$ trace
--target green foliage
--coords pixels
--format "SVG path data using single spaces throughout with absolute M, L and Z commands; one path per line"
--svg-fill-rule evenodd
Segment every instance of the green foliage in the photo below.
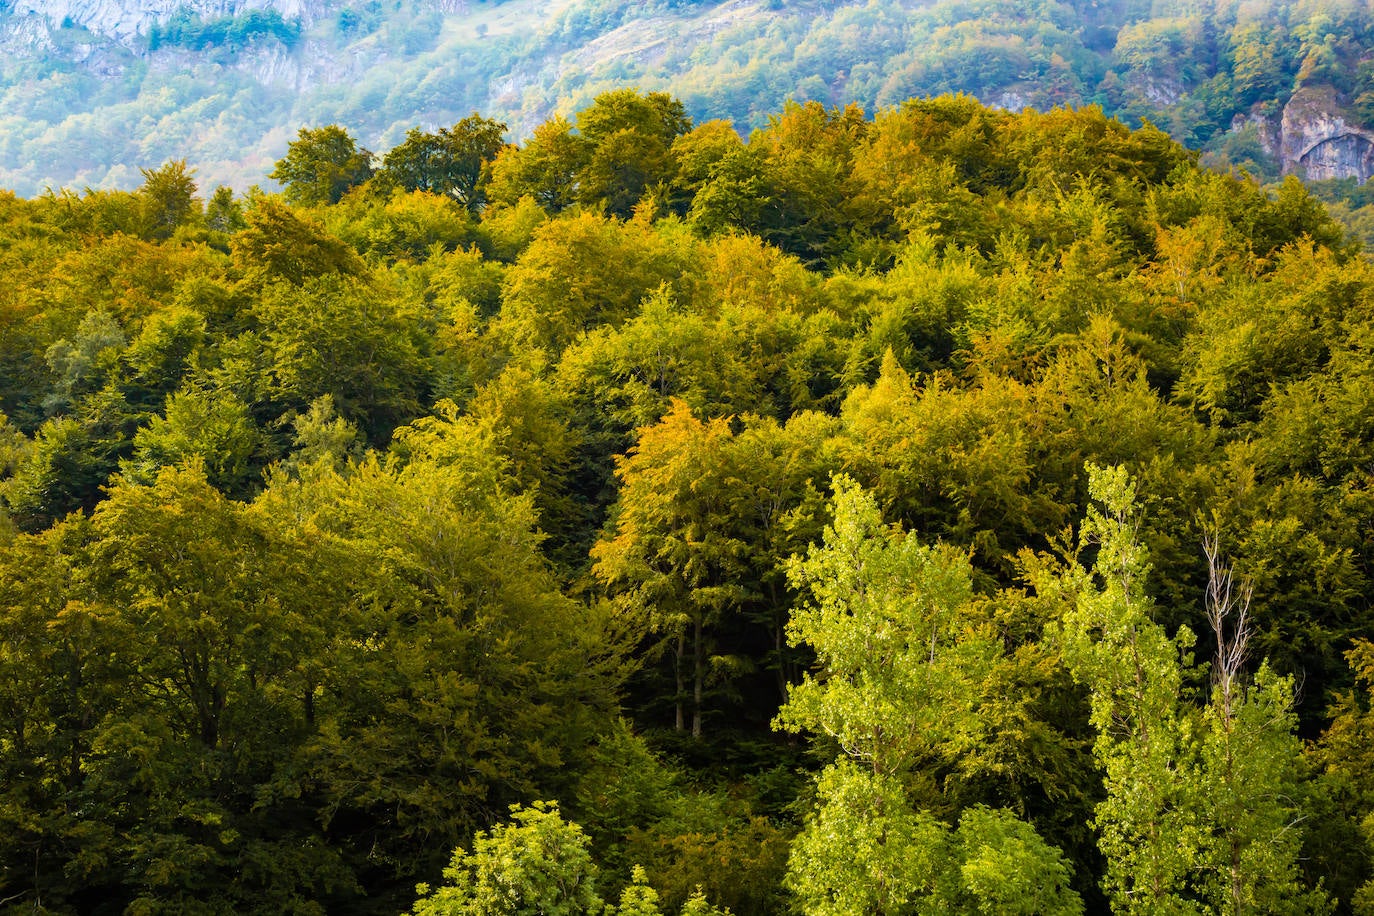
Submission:
M 1090 507 L 1080 538 L 1097 550 L 1092 573 L 1076 566 L 1066 571 L 1063 582 L 1040 581 L 1040 590 L 1066 596 L 1062 634 L 1066 665 L 1091 692 L 1096 755 L 1105 771 L 1107 798 L 1098 805 L 1095 823 L 1108 867 L 1104 884 L 1117 912 L 1197 912 L 1210 905 L 1224 912 L 1326 912 L 1329 905 L 1321 891 L 1304 888 L 1297 870 L 1299 746 L 1293 736 L 1292 683 L 1262 666 L 1247 691 L 1239 666 L 1246 654 L 1248 595 L 1233 599 L 1229 574 L 1213 567 L 1209 608 L 1218 644 L 1211 699 L 1201 711 L 1185 700 L 1194 634 L 1182 626 L 1172 640 L 1155 621 L 1142 587 L 1149 563 L 1135 536 L 1134 484 L 1125 470 L 1090 468 L 1090 493 L 1103 508 Z
M 207 481 L 225 493 L 236 496 L 246 494 L 261 468 L 253 465 L 262 448 L 262 437 L 245 406 L 230 393 L 213 393 L 187 388 L 168 397 L 163 417 L 155 417 L 135 435 L 133 456 L 121 464 L 121 473 L 132 481 L 147 484 L 155 481 L 159 469 L 197 459 L 203 462 Z
M 575 175 L 582 166 L 584 157 L 584 143 L 572 133 L 572 124 L 562 117 L 556 117 L 540 124 L 521 148 L 507 147 L 498 154 L 492 165 L 492 177 L 488 192 L 490 199 L 499 205 L 512 206 L 527 196 L 549 213 L 556 214 L 568 208 L 574 201 Z
M 968 559 L 955 550 L 924 548 L 913 535 L 885 528 L 873 499 L 844 477 L 835 479 L 834 518 L 821 543 L 789 562 L 789 577 L 810 596 L 788 623 L 789 640 L 814 647 L 820 676 L 808 675 L 791 690 L 775 724 L 787 730 L 807 729 L 835 741 L 843 755 L 817 779 L 818 808 L 794 845 L 786 881 L 804 912 L 820 914 L 944 912 L 1025 912 L 1082 913 L 1082 901 L 1068 886 L 1071 871 L 1061 853 L 1010 812 L 967 808 L 956 832 L 917 805 L 907 786 L 937 758 L 967 753 L 988 739 L 981 700 L 1001 647 L 963 616 L 972 597 Z
M 197 14 L 183 8 L 165 22 L 154 25 L 147 36 L 149 51 L 156 51 L 163 47 L 179 47 L 194 51 L 202 51 L 211 46 L 222 45 L 233 48 L 265 38 L 272 38 L 291 49 L 300 38 L 302 28 L 299 19 L 288 21 L 275 9 L 260 10 L 251 8 L 239 15 L 205 21 Z
M 788 626 L 789 641 L 813 647 L 824 679 L 809 675 L 792 688 L 777 723 L 793 732 L 805 729 L 832 736 L 844 752 L 884 776 L 908 770 L 933 746 L 967 742 L 978 733 L 972 705 L 994 647 L 985 637 L 960 627 L 958 612 L 972 597 L 967 557 L 952 548 L 925 548 L 913 534 L 895 540 L 883 527 L 875 503 L 850 480 L 842 478 L 835 482 L 834 519 L 825 532 L 824 544 L 791 561 L 788 574 L 794 586 L 809 593 L 813 599 L 794 611 Z
M 1374 750 L 1370 690 L 1374 683 L 1374 645 L 1367 641 L 1359 641 L 1350 649 L 1349 660 L 1359 688 L 1338 694 L 1332 706 L 1330 725 L 1311 755 L 1338 807 L 1327 823 L 1314 825 L 1314 830 L 1335 836 L 1335 849 L 1323 850 L 1325 856 L 1338 855 L 1355 862 L 1347 874 L 1355 879 L 1349 883 L 1364 882 L 1359 888 L 1343 887 L 1342 899 L 1352 899 L 1354 912 L 1363 913 L 1374 911 L 1374 822 L 1374 786 L 1370 779 Z
M 85 399 L 73 415 L 56 417 L 44 423 L 35 434 L 31 447 L 15 470 L 13 478 L 5 482 L 4 497 L 12 518 L 23 530 L 38 531 L 75 510 L 90 510 L 103 498 L 102 487 L 130 451 L 131 440 L 141 418 L 116 393 L 106 390 Z
M 373 174 L 372 155 L 368 150 L 358 147 L 353 137 L 336 123 L 320 128 L 301 128 L 297 138 L 288 145 L 286 156 L 278 161 L 268 177 L 282 184 L 287 199 L 296 204 L 313 205 L 337 203 L 346 191 L 366 181 Z
M 302 469 L 324 461 L 337 471 L 342 470 L 348 460 L 359 458 L 362 444 L 359 430 L 335 413 L 332 396 L 325 394 L 312 402 L 308 411 L 297 416 L 293 422 L 295 433 L 294 443 L 295 448 L 284 464 L 287 469 Z
M 152 237 L 165 239 L 179 228 L 200 215 L 201 201 L 195 196 L 197 189 L 192 172 L 187 169 L 185 160 L 167 163 L 158 170 L 141 169 L 145 181 L 138 192 L 143 206 L 145 219 Z
M 587 839 L 579 827 L 561 820 L 557 805 L 536 801 L 530 808 L 511 807 L 512 821 L 476 835 L 471 854 L 458 848 L 444 874 L 448 883 L 432 891 L 423 883 L 418 889 L 421 897 L 411 911 L 414 916 L 536 916 L 580 916 L 601 911 L 603 904 L 594 889 L 595 870 L 587 846 Z M 627 912 L 644 912 L 642 907 Z
M 1082 902 L 1068 886 L 1071 871 L 1062 855 L 1038 836 L 1032 827 L 1007 812 L 978 807 L 964 810 L 957 828 L 952 830 L 925 812 L 914 812 L 906 806 L 900 783 L 844 760 L 823 772 L 816 788 L 824 801 L 812 829 L 804 831 L 794 849 L 788 881 L 804 912 L 824 916 L 850 914 L 947 913 L 976 914 L 1009 913 L 1073 915 L 1083 913 Z
M 623 489 L 614 515 L 615 532 L 592 548 L 596 575 L 614 589 L 665 640 L 672 659 L 674 726 L 700 738 L 712 697 L 765 663 L 785 685 L 794 664 L 781 650 L 783 595 L 775 572 L 778 562 L 812 533 L 820 493 L 816 485 L 829 468 L 825 446 L 809 438 L 825 429 L 825 422 L 800 414 L 787 429 L 751 417 L 737 436 L 725 419 L 699 421 L 683 401 L 676 401 L 657 425 L 642 429 L 638 444 L 616 462 Z M 771 659 L 749 650 L 760 634 L 774 648 Z M 764 631 L 749 640 L 747 622 Z
M 473 113 L 450 128 L 441 128 L 435 133 L 425 133 L 416 128 L 407 133 L 406 141 L 390 150 L 384 157 L 377 179 L 384 183 L 410 191 L 422 191 L 451 196 L 472 212 L 480 211 L 485 203 L 484 187 L 488 165 L 505 146 L 503 138 L 508 126 Z
M 27 912 L 398 912 L 464 848 L 452 893 L 497 892 L 526 827 L 562 836 L 597 910 L 730 912 L 1299 912 L 1368 908 L 1370 873 L 1363 680 L 1369 626 L 1372 282 L 1369 266 L 1305 190 L 1210 173 L 1158 129 L 1129 130 L 1094 107 L 1017 114 L 961 96 L 909 101 L 870 118 L 850 101 L 888 78 L 858 52 L 937 36 L 992 79 L 1008 64 L 1141 107 L 1151 81 L 1204 81 L 1209 98 L 1167 124 L 1198 135 L 1230 109 L 1229 88 L 1173 56 L 1190 47 L 1225 56 L 1227 34 L 1195 9 L 1145 28 L 1143 5 L 1034 7 L 1051 25 L 1030 33 L 1008 7 L 938 3 L 911 10 L 812 8 L 816 40 L 783 8 L 716 88 L 765 100 L 773 89 L 746 55 L 780 40 L 840 83 L 797 83 L 799 101 L 776 110 L 691 127 L 689 100 L 617 88 L 506 148 L 493 121 L 434 110 L 448 132 L 411 134 L 384 169 L 416 166 L 413 191 L 383 175 L 347 191 L 302 172 L 301 198 L 217 190 L 202 204 L 184 150 L 156 150 L 142 190 L 0 196 L 0 785 L 0 899 Z M 1318 78 L 1358 15 L 1303 9 L 1264 18 L 1277 62 L 1300 44 Z M 379 47 L 453 39 L 411 7 L 404 29 L 386 8 L 355 9 Z M 1197 555 L 1205 534 L 1221 538 L 1251 587 L 1253 610 L 1217 615 L 1221 560 Z M 601 0 L 558 20 L 576 42 L 643 11 Z M 366 76 L 330 112 L 377 133 L 385 94 Z M 471 25 L 490 24 L 494 53 L 528 54 L 497 22 L 524 6 L 474 4 Z M 427 90 L 470 112 L 477 101 L 436 54 Z M 555 797 L 586 832 L 528 814 L 500 828 L 501 812 Z M 717 28 L 712 4 L 660 4 L 659 15 Z M 456 187 L 425 186 L 466 133 Z M 1077 554 L 1052 561 L 1063 528 L 1086 516 Z M 1122 43 L 1116 84 L 1085 55 Z M 748 11 L 715 34 L 744 36 Z M 54 73 L 53 92 L 86 91 Z
M 393 427 L 417 413 L 425 369 L 417 345 L 394 300 L 366 282 L 335 275 L 307 279 L 299 286 L 277 283 L 264 290 L 254 312 L 261 326 L 261 343 L 270 358 L 269 396 L 287 409 L 304 410 L 319 397 L 329 394 L 340 414 L 363 429 L 373 441 L 383 441 Z
M 55 379 L 52 393 L 45 400 L 43 405 L 48 412 L 52 413 L 68 407 L 77 396 L 88 393 L 99 386 L 113 368 L 119 352 L 127 343 L 123 330 L 112 314 L 105 309 L 96 309 L 87 314 L 78 326 L 72 340 L 60 339 L 47 348 L 46 361 Z
M 675 139 L 690 130 L 691 123 L 681 102 L 665 93 L 652 93 L 642 96 L 630 90 L 600 94 L 590 106 L 579 112 L 576 121 L 579 137 L 588 147 L 587 160 L 575 177 L 583 205 L 600 206 L 609 215 L 627 218 L 648 191 L 668 183 L 673 177 L 669 150 Z
M 364 268 L 356 253 L 337 239 L 330 236 L 314 221 L 269 198 L 258 200 L 247 216 L 247 227 L 232 237 L 232 254 L 236 263 L 248 278 L 261 281 L 281 280 L 301 285 L 308 279 L 333 274 L 359 274 Z
M 658 905 L 659 899 L 657 893 L 647 885 L 647 878 L 643 869 L 636 865 L 632 881 L 623 891 L 618 906 L 607 911 L 617 916 L 661 916 L 662 912 Z
M 16 544 L 4 557 L 6 658 L 21 650 L 25 665 L 6 676 L 6 692 L 28 691 L 29 701 L 5 704 L 5 740 L 2 758 L 7 774 L 5 860 L 32 865 L 4 875 L 7 892 L 54 907 L 81 909 L 93 894 L 120 907 L 153 909 L 197 906 L 261 912 L 349 897 L 357 889 L 352 876 L 298 808 L 270 792 L 254 797 L 286 764 L 308 725 L 311 657 L 322 651 L 326 631 L 307 609 L 338 595 L 295 544 L 282 540 L 257 512 L 221 497 L 194 467 L 164 471 L 148 488 L 119 484 L 89 520 L 74 520 Z M 44 649 L 32 641 L 44 631 L 63 634 Z M 58 814 L 79 805 L 86 814 Z
M 794 846 L 787 881 L 803 912 L 820 916 L 853 916 L 917 912 L 916 900 L 932 894 L 944 857 L 945 828 L 928 813 L 915 811 L 910 806 L 898 780 L 890 775 L 873 771 L 846 760 L 824 770 L 816 787 L 823 804 Z
M 327 228 L 339 239 L 373 260 L 385 263 L 425 261 L 438 252 L 458 250 L 472 244 L 476 235 L 475 228 L 466 210 L 451 198 L 423 192 L 397 189 L 388 194 L 352 195 L 344 204 L 326 210 Z
M 553 356 L 586 331 L 601 325 L 618 325 L 631 316 L 641 300 L 679 273 L 682 266 L 669 243 L 642 224 L 620 222 L 585 213 L 550 221 L 536 229 L 532 241 L 506 273 L 499 331 L 521 350 L 543 349 Z M 607 264 L 617 265 L 612 273 L 601 269 Z

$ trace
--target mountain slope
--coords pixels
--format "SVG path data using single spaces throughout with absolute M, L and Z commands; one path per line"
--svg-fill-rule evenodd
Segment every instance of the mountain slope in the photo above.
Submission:
M 400 141 L 408 127 L 447 125 L 475 110 L 507 122 L 518 139 L 555 111 L 571 112 L 602 90 L 627 85 L 673 91 L 695 117 L 728 117 L 741 129 L 757 127 L 788 98 L 883 108 L 915 96 L 962 90 L 1003 108 L 1096 104 L 1131 123 L 1147 117 L 1190 146 L 1210 148 L 1216 161 L 1272 176 L 1284 167 L 1283 109 L 1296 89 L 1324 86 L 1329 110 L 1357 139 L 1374 110 L 1374 69 L 1365 60 L 1374 17 L 1359 4 L 1331 2 L 1268 6 L 1124 0 L 1016 3 L 988 0 L 864 2 L 749 0 L 723 2 L 594 0 L 476 2 L 469 0 L 158 0 L 7 0 L 0 9 L 0 185 L 30 196 L 46 186 L 136 186 L 141 168 L 185 155 L 205 185 L 260 183 L 298 127 L 338 121 L 378 152 Z M 1363 161 L 1357 144 L 1328 158 L 1338 163 Z

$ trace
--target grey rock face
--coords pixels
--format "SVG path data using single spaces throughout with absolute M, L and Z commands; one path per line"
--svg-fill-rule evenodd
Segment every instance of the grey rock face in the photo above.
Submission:
M 1363 182 L 1374 176 L 1374 142 L 1366 132 L 1349 132 L 1339 136 L 1319 142 L 1299 158 L 1299 165 L 1307 178 L 1315 180 L 1354 177 Z
M 1296 92 L 1285 107 L 1281 123 L 1280 161 L 1285 174 L 1296 173 L 1313 180 L 1354 177 L 1361 183 L 1374 176 L 1374 132 L 1354 123 L 1337 98 L 1332 87 L 1304 87 Z
M 253 9 L 275 9 L 286 19 L 299 19 L 309 23 L 323 5 L 321 0 L 13 0 L 11 15 L 17 17 L 29 17 L 56 26 L 68 21 L 97 34 L 127 45 L 141 35 L 145 35 L 155 23 L 166 20 L 179 11 L 184 10 L 197 13 L 206 20 L 235 15 Z

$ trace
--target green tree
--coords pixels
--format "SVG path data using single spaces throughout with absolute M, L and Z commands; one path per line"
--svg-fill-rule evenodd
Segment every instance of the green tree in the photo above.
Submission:
M 1096 739 L 1094 751 L 1105 773 L 1106 798 L 1096 809 L 1095 824 L 1108 869 L 1103 883 L 1117 910 L 1124 913 L 1195 913 L 1212 906 L 1225 913 L 1326 911 L 1324 895 L 1303 886 L 1297 867 L 1300 838 L 1296 806 L 1300 746 L 1293 735 L 1292 684 L 1263 667 L 1247 690 L 1240 680 L 1247 639 L 1246 600 L 1232 594 L 1228 575 L 1218 567 L 1215 552 L 1209 608 L 1218 648 L 1210 700 L 1203 708 L 1186 701 L 1193 632 L 1182 626 L 1172 639 L 1155 620 L 1144 587 L 1149 561 L 1138 541 L 1135 485 L 1123 468 L 1090 468 L 1090 494 L 1103 508 L 1090 507 L 1080 540 L 1097 551 L 1092 572 L 1073 564 L 1058 584 L 1044 578 L 1036 584 L 1043 593 L 1066 596 L 1062 634 L 1065 664 L 1090 691 Z
M 603 208 L 607 214 L 627 219 L 644 195 L 657 187 L 665 187 L 673 178 L 674 164 L 669 152 L 676 138 L 690 130 L 691 123 L 681 102 L 663 93 L 652 92 L 642 96 L 631 88 L 600 94 L 590 106 L 578 113 L 576 120 L 579 135 L 589 148 L 588 159 L 577 174 L 578 196 L 584 204 Z
M 635 865 L 632 876 L 632 881 L 623 889 L 618 906 L 607 911 L 610 916 L 662 916 L 662 912 L 658 905 L 659 901 L 658 895 L 648 884 L 647 875 L 642 867 Z
M 449 128 L 441 128 L 432 134 L 415 128 L 407 133 L 405 141 L 386 154 L 377 177 L 385 183 L 411 191 L 423 191 L 451 196 L 473 213 L 481 211 L 485 204 L 485 186 L 488 166 L 505 146 L 503 137 L 508 128 L 504 123 L 481 117 L 475 113 Z
M 601 325 L 618 326 L 635 314 L 641 301 L 662 284 L 675 282 L 682 273 L 684 253 L 639 221 L 625 223 L 588 213 L 553 219 L 536 229 L 533 239 L 514 265 L 506 271 L 501 314 L 494 328 L 519 353 L 541 348 L 549 357 L 558 354 L 581 334 Z M 614 271 L 604 270 L 606 264 L 615 264 Z
M 442 402 L 434 415 L 397 430 L 391 458 L 373 456 L 335 472 L 326 461 L 301 468 L 298 475 L 275 475 L 257 505 L 289 530 L 320 541 L 337 560 L 330 573 L 353 599 L 338 608 L 331 629 L 336 635 L 315 669 L 322 679 L 317 716 L 322 725 L 301 752 L 300 778 L 332 820 L 332 839 L 369 883 L 388 884 L 439 872 L 450 848 L 489 824 L 492 809 L 570 790 L 592 737 L 608 725 L 624 653 L 603 607 L 583 605 L 563 595 L 540 550 L 541 538 L 530 496 L 515 493 L 508 465 L 485 428 Z
M 166 163 L 156 170 L 140 169 L 145 181 L 138 191 L 151 237 L 158 239 L 169 239 L 177 228 L 188 223 L 201 213 L 201 202 L 196 196 L 197 187 L 194 180 L 194 170 L 188 170 L 184 159 Z
M 315 680 L 309 662 L 326 648 L 326 618 L 342 597 L 324 574 L 323 553 L 305 558 L 298 542 L 279 538 L 263 516 L 218 494 L 194 465 L 163 471 L 149 487 L 117 482 L 91 517 L 71 519 L 0 554 L 2 655 L 7 661 L 0 767 L 6 774 L 7 863 L 22 848 L 24 867 L 0 875 L 6 897 L 60 909 L 108 906 L 136 911 L 269 912 L 342 901 L 358 890 L 351 875 L 300 802 L 300 793 L 286 799 L 269 786 L 290 771 L 289 761 L 310 729 Z M 9 691 L 22 685 L 30 699 L 16 706 Z M 46 630 L 46 646 L 31 640 Z
M 94 391 L 108 378 L 117 363 L 118 356 L 128 342 L 125 333 L 114 315 L 104 308 L 96 308 L 85 315 L 70 339 L 62 338 L 49 346 L 44 357 L 54 378 L 53 389 L 41 402 L 49 414 L 67 411 L 78 396 Z
M 410 916 L 581 916 L 601 912 L 604 905 L 595 888 L 596 868 L 590 856 L 587 838 L 579 826 L 562 820 L 556 803 L 536 802 L 529 807 L 511 806 L 511 821 L 476 834 L 471 854 L 459 847 L 444 872 L 447 883 L 435 889 L 423 884 L 417 888 L 419 896 Z
M 624 490 L 616 520 L 617 538 L 599 543 L 593 550 L 596 574 L 608 583 L 629 586 L 638 606 L 652 617 L 652 625 L 666 635 L 673 661 L 675 728 L 701 737 L 708 677 L 714 669 L 732 664 L 728 653 L 713 652 L 708 632 L 742 600 L 745 545 L 726 522 L 728 504 L 721 490 L 722 479 L 711 471 L 723 463 L 722 451 L 731 434 L 726 420 L 698 421 L 684 403 L 678 401 L 662 423 L 644 432 L 637 446 L 617 463 Z
M 354 138 L 336 123 L 318 128 L 301 128 L 297 138 L 289 143 L 286 156 L 278 161 L 268 177 L 282 184 L 287 199 L 294 203 L 313 206 L 337 203 L 348 190 L 363 183 L 373 175 L 372 153 L 358 146 Z
M 971 571 L 967 555 L 949 547 L 923 547 L 914 535 L 884 527 L 875 501 L 848 478 L 836 477 L 832 520 L 819 544 L 789 561 L 789 576 L 806 597 L 788 625 L 789 640 L 815 649 L 818 670 L 793 688 L 775 723 L 778 728 L 825 735 L 837 744 L 842 756 L 818 777 L 818 806 L 794 846 L 787 881 L 803 912 L 819 914 L 898 914 L 932 912 L 993 912 L 1012 904 L 1022 912 L 1082 913 L 1082 901 L 1068 886 L 1071 872 L 1061 853 L 1010 812 L 964 811 L 967 823 L 952 831 L 910 793 L 923 767 L 945 755 L 963 755 L 989 740 L 988 689 L 1001 647 L 992 632 L 970 620 Z M 1023 895 L 1033 886 L 1037 896 L 1027 901 Z
M 243 497 L 260 472 L 264 440 L 246 407 L 229 392 L 211 392 L 189 387 L 168 397 L 163 416 L 155 416 L 134 436 L 132 456 L 121 463 L 121 472 L 132 481 L 148 485 L 155 480 L 160 469 L 198 459 L 202 462 L 208 482 L 230 496 Z
M 131 408 L 117 391 L 106 388 L 83 399 L 71 415 L 56 417 L 42 424 L 34 435 L 32 445 L 16 468 L 13 477 L 5 482 L 3 494 L 14 522 L 23 530 L 37 531 L 75 510 L 90 510 L 103 499 L 102 488 L 117 469 L 120 459 L 128 457 L 134 433 L 146 416 Z
M 1351 649 L 1347 657 L 1355 676 L 1356 686 L 1337 695 L 1331 709 L 1330 724 L 1313 750 L 1312 757 L 1336 806 L 1313 830 L 1329 835 L 1322 838 L 1335 847 L 1326 851 L 1320 863 L 1340 898 L 1350 901 L 1353 911 L 1361 916 L 1374 912 L 1374 705 L 1370 701 L 1374 683 L 1374 643 L 1359 639 Z
M 760 676 L 763 695 L 779 698 L 798 665 L 783 636 L 789 594 L 778 572 L 779 561 L 812 537 L 821 511 L 819 484 L 833 467 L 825 442 L 834 425 L 818 414 L 799 414 L 785 427 L 770 419 L 742 417 L 737 435 L 726 418 L 700 421 L 683 401 L 675 399 L 659 423 L 640 429 L 638 443 L 616 463 L 622 491 L 613 512 L 614 537 L 605 537 L 593 548 L 594 574 L 649 621 L 667 642 L 672 662 L 674 726 L 700 738 L 705 717 L 734 689 Z
M 276 199 L 266 198 L 257 201 L 246 217 L 248 227 L 232 236 L 231 249 L 233 261 L 249 279 L 261 283 L 276 279 L 300 284 L 311 278 L 332 274 L 359 275 L 365 272 L 365 264 L 350 247 L 328 233 L 314 220 L 296 212 Z
M 817 779 L 817 792 L 821 802 L 793 846 L 786 883 L 803 913 L 813 916 L 883 916 L 920 912 L 918 900 L 929 899 L 935 892 L 946 854 L 946 828 L 927 812 L 913 810 L 899 779 L 853 761 L 843 760 L 826 768 Z
M 205 218 L 207 227 L 214 232 L 232 233 L 245 227 L 242 203 L 235 198 L 232 188 L 222 185 L 216 187 L 205 207 Z
M 537 126 L 524 147 L 507 147 L 498 152 L 492 164 L 488 196 L 493 203 L 506 207 L 515 207 L 523 197 L 530 197 L 549 214 L 557 214 L 573 204 L 577 197 L 576 175 L 585 164 L 588 153 L 585 140 L 573 133 L 573 125 L 565 118 L 558 116 Z
M 362 280 L 336 274 L 306 279 L 300 286 L 277 282 L 264 290 L 252 307 L 260 328 L 260 343 L 268 362 L 270 378 L 266 394 L 282 411 L 304 411 L 321 396 L 330 395 L 339 414 L 362 429 L 373 442 L 383 441 L 394 427 L 418 415 L 426 374 L 416 325 L 406 320 L 396 296 Z

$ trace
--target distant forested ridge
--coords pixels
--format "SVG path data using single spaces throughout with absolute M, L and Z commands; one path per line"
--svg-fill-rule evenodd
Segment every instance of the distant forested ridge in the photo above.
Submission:
M 1009 110 L 1095 104 L 1133 126 L 1145 118 L 1220 167 L 1241 167 L 1268 181 L 1302 166 L 1325 178 L 1374 174 L 1374 18 L 1366 4 L 1345 0 L 1278 2 L 1099 0 L 1008 2 L 1004 0 L 735 0 L 728 2 L 593 0 L 382 0 L 158 3 L 13 0 L 0 9 L 0 185 L 30 197 L 46 188 L 134 188 L 141 168 L 184 157 L 204 181 L 244 189 L 263 178 L 300 125 L 347 124 L 369 150 L 395 146 L 414 125 L 434 129 L 478 110 L 508 124 L 516 141 L 554 114 L 570 115 L 603 91 L 628 86 L 673 93 L 694 118 L 727 117 L 743 131 L 760 127 L 788 100 L 880 110 L 914 97 L 960 91 Z M 1313 156 L 1303 126 L 1329 128 L 1330 157 Z
M 0 195 L 0 912 L 462 914 L 1374 913 L 1374 357 L 1374 262 L 1295 177 L 1273 187 L 1208 169 L 1159 127 L 1130 130 L 1098 109 L 1007 112 L 958 95 L 896 103 L 876 113 L 813 102 L 780 106 L 745 140 L 730 120 L 697 120 L 673 95 L 620 89 L 509 144 L 507 124 L 477 114 L 409 133 L 376 156 L 342 123 L 300 129 L 271 169 L 283 192 L 203 190 L 182 158 L 144 169 L 138 189 Z

